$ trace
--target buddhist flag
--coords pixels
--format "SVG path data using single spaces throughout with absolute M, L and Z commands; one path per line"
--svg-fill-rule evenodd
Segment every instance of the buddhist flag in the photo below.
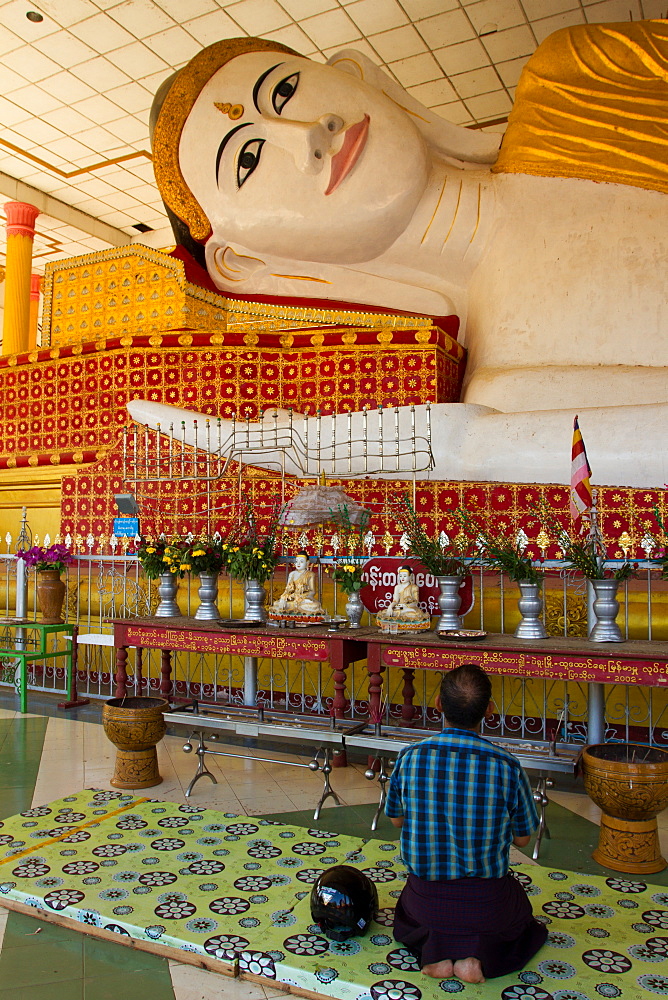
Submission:
M 572 448 L 570 508 L 575 527 L 580 530 L 582 516 L 588 512 L 592 505 L 592 492 L 590 483 L 591 469 L 589 464 L 583 439 L 579 427 L 577 414 L 574 419 Z

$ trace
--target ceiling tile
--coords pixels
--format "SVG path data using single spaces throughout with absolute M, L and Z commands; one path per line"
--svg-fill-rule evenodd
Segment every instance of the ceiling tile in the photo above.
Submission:
M 476 33 L 482 34 L 489 25 L 495 25 L 498 30 L 514 27 L 526 23 L 526 17 L 518 0 L 479 0 L 479 2 L 468 4 L 466 8 L 466 12 L 474 26 Z
M 74 35 L 92 47 L 96 52 L 103 54 L 130 43 L 134 40 L 132 35 L 115 22 L 109 16 L 99 13 L 72 26 L 70 30 Z
M 151 94 L 151 100 L 164 80 L 165 80 L 171 75 L 171 71 L 164 71 L 164 72 L 152 74 L 136 81 L 142 86 Z
M 409 88 L 408 91 L 414 98 L 422 103 L 429 108 L 455 100 L 459 97 L 450 84 L 446 79 L 442 78 L 437 80 Z
M 437 106 L 433 109 L 436 114 L 450 122 L 461 125 L 467 124 L 471 122 L 471 115 L 464 104 L 460 101 L 455 101 L 449 103 Z
M 49 77 L 48 81 L 43 81 L 42 86 L 65 104 L 70 105 L 78 101 L 94 95 L 95 91 L 89 86 L 69 72 L 63 70 L 53 76 Z
M 465 100 L 478 94 L 488 93 L 499 89 L 499 79 L 494 69 L 489 66 L 451 77 L 450 81 L 459 97 Z
M 406 88 L 442 77 L 442 70 L 430 53 L 426 53 L 390 63 L 389 68 L 400 83 Z
M 174 19 L 161 8 L 150 0 L 125 0 L 110 10 L 108 15 L 112 18 L 135 36 L 140 39 L 167 29 L 174 25 Z M 181 6 L 187 8 L 187 0 Z
M 267 36 L 263 36 L 282 43 L 293 49 L 301 55 L 309 56 L 319 51 L 312 40 L 303 32 L 299 26 L 293 24 L 280 29 L 272 30 Z
M 25 46 L 21 49 L 5 54 L 3 58 L 3 64 L 19 73 L 32 82 L 38 82 L 59 72 L 61 67 L 38 50 L 30 46 Z
M 144 87 L 137 83 L 133 82 L 132 83 L 107 91 L 107 96 L 109 100 L 130 113 L 136 113 L 140 111 L 149 109 L 152 103 L 152 95 Z
M 627 21 L 631 19 L 637 20 L 641 18 L 640 6 L 637 0 L 605 0 L 601 3 L 582 0 L 585 8 L 587 22 L 591 24 L 603 21 Z
M 20 125 L 19 134 L 33 144 L 45 144 L 56 140 L 63 137 L 63 132 L 53 126 L 45 119 L 36 116 L 32 116 Z M 6 133 L 6 125 L 3 131 L 3 137 Z
M 117 6 L 120 0 L 91 0 L 91 2 L 95 4 L 95 6 L 102 10 L 107 10 L 115 6 Z M 182 4 L 183 0 L 181 0 Z
M 161 71 L 167 69 L 167 64 L 146 45 L 136 41 L 131 44 L 114 50 L 112 58 L 114 64 L 126 73 L 131 78 L 136 75 L 136 66 L 142 66 L 142 72 L 147 74 Z
M 490 59 L 479 39 L 472 39 L 461 43 L 434 50 L 434 56 L 447 76 L 490 65 Z
M 581 23 L 585 23 L 585 18 L 584 13 L 580 7 L 577 10 L 569 11 L 555 16 L 542 19 L 533 22 L 532 28 L 538 43 L 539 44 L 552 33 L 562 28 Z
M 126 211 L 130 215 L 136 215 L 141 206 L 137 200 L 125 192 L 118 191 L 105 197 L 105 203 L 115 209 Z
M 668 15 L 668 7 L 665 0 L 642 0 L 643 15 L 645 19 L 665 19 Z
M 7 173 L 12 177 L 21 180 L 33 173 L 35 165 L 29 162 L 9 153 L 2 152 L 0 156 L 0 171 Z
M 149 146 L 149 139 L 148 132 L 145 125 L 133 116 L 126 116 L 115 121 L 107 123 L 106 127 L 108 131 L 115 135 L 121 140 L 128 143 L 141 143 L 148 148 Z
M 392 62 L 427 52 L 427 46 L 416 30 L 412 25 L 407 25 L 370 37 L 369 42 L 385 62 Z
M 90 156 L 90 149 L 68 135 L 42 146 L 50 153 L 61 157 L 73 166 L 80 157 L 86 157 Z
M 60 31 L 35 42 L 33 46 L 47 55 L 60 65 L 69 69 L 75 65 L 95 57 L 96 53 L 92 48 L 66 31 Z
M 12 101 L 6 99 L 0 96 L 0 119 L 4 127 L 11 127 L 30 119 L 32 117 L 32 113 L 20 107 Z
M 86 125 L 79 126 L 82 128 L 88 127 L 94 123 L 103 125 L 110 121 L 115 121 L 120 117 L 121 111 L 120 107 L 105 97 L 98 94 L 74 104 L 72 108 L 86 119 Z
M 318 47 L 322 49 L 346 45 L 361 37 L 361 33 L 342 9 L 338 9 L 305 19 L 301 23 L 301 27 Z
M 498 72 L 506 87 L 511 88 L 516 87 L 523 68 L 526 64 L 527 58 L 519 58 L 505 62 L 497 63 L 496 66 Z
M 69 107 L 62 107 L 49 113 L 47 120 L 62 132 L 68 135 L 78 132 L 90 127 L 91 123 L 90 119 L 73 108 Z M 90 100 L 95 101 L 97 97 Z
M 581 9 L 579 0 L 522 0 L 522 6 L 528 18 L 532 21 L 548 17 L 570 10 L 577 9 Z
M 523 56 L 529 56 L 537 46 L 533 33 L 528 25 L 521 25 L 516 27 L 485 36 L 482 41 L 494 62 L 504 61 Z
M 159 55 L 169 66 L 176 67 L 182 65 L 195 55 L 201 48 L 198 42 L 180 27 L 176 26 L 168 30 L 151 36 L 145 40 L 145 44 Z
M 475 34 L 463 10 L 459 9 L 448 12 L 420 21 L 417 27 L 421 35 L 432 49 L 454 44 L 472 38 Z
M 213 11 L 217 10 L 218 6 L 214 0 L 187 0 L 187 7 L 184 12 L 184 0 L 156 0 L 156 3 L 170 15 L 176 23 L 181 23 L 185 17 L 192 19 Z
M 261 33 L 265 34 L 276 28 L 284 27 L 291 21 L 290 17 L 275 0 L 243 0 L 239 2 L 225 5 L 225 10 L 241 28 L 251 36 Z
M 113 187 L 98 177 L 92 176 L 90 178 L 78 181 L 78 187 L 80 191 L 85 193 L 89 196 L 103 200 L 105 196 L 116 191 Z
M 155 202 L 157 195 L 157 188 L 148 184 L 140 184 L 135 187 L 129 187 L 126 192 L 140 201 L 149 204 Z
M 25 0 L 13 0 L 13 2 L 3 4 L 1 10 L 2 24 L 13 32 L 26 42 L 31 43 L 58 30 L 58 24 L 50 17 L 46 16 L 42 22 L 35 23 L 27 20 L 26 16 L 27 6 Z
M 206 46 L 222 39 L 236 37 L 239 33 L 238 27 L 224 11 L 216 10 L 199 17 L 181 23 L 182 27 L 190 33 L 202 46 Z
M 48 15 L 62 27 L 67 28 L 76 23 L 88 19 L 93 11 L 90 2 L 86 0 L 39 0 L 37 7 L 43 13 Z
M 338 5 L 337 0 L 280 0 L 282 6 L 294 20 L 298 22 L 305 18 L 336 8 Z
M 131 82 L 127 75 L 122 72 L 107 59 L 101 56 L 72 67 L 72 73 L 102 93 L 114 87 L 120 86 Z
M 407 24 L 409 19 L 396 0 L 355 0 L 357 1 L 346 6 L 346 10 L 348 14 L 360 29 L 362 34 L 368 36 Z
M 1 25 L 0 26 L 0 56 L 15 49 L 24 43 L 22 41 L 18 36 Z
M 61 107 L 61 102 L 36 85 L 31 85 L 14 91 L 11 95 L 11 100 L 17 103 L 32 113 L 38 115 L 47 114 Z
M 100 220 L 106 222 L 111 225 L 124 229 L 129 228 L 135 221 L 133 217 L 119 211 L 111 211 L 100 216 Z
M 102 154 L 106 154 L 118 145 L 118 138 L 107 131 L 100 126 L 95 126 L 74 134 L 76 139 L 93 150 L 98 154 L 98 160 Z
M 500 116 L 506 115 L 510 112 L 512 105 L 511 100 L 504 91 L 500 90 L 494 93 L 491 93 L 470 98 L 466 100 L 466 104 L 470 111 L 476 121 L 482 121 Z
M 25 86 L 27 82 L 25 78 L 8 67 L 0 64 L 0 92 L 6 95 L 19 88 Z
M 460 8 L 458 0 L 401 0 L 404 9 L 409 17 L 413 22 L 452 10 Z

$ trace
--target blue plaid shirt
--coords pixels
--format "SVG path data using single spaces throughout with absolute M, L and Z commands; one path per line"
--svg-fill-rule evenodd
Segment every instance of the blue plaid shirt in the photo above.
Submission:
M 514 837 L 531 834 L 538 824 L 538 815 L 527 776 L 513 755 L 472 731 L 448 728 L 441 734 L 426 739 L 400 752 L 391 777 L 385 811 L 388 817 L 405 817 L 401 833 L 401 854 L 408 870 L 426 881 L 441 881 L 473 876 L 496 878 L 505 875 L 508 869 L 510 846 Z

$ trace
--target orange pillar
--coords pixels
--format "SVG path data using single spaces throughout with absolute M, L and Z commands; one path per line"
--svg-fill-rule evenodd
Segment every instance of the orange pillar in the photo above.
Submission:
M 28 350 L 35 350 L 37 343 L 39 305 L 42 282 L 42 276 L 36 273 L 31 273 L 30 290 L 29 327 L 29 333 Z
M 28 351 L 30 322 L 30 294 L 32 251 L 35 232 L 34 223 L 40 211 L 34 206 L 21 202 L 8 202 L 4 205 L 7 233 L 5 293 L 2 355 L 10 355 Z

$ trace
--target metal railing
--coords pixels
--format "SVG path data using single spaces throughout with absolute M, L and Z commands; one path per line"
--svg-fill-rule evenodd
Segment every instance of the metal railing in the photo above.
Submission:
M 82 634 L 110 634 L 109 618 L 151 615 L 158 603 L 157 582 L 146 579 L 136 557 L 116 542 L 113 551 L 98 553 L 93 539 L 86 540 L 88 551 L 76 555 L 66 571 L 66 621 L 77 624 Z M 561 739 L 586 740 L 587 684 L 561 680 L 495 677 L 493 681 L 498 713 L 487 729 L 493 734 L 524 739 L 552 739 L 557 728 Z M 261 658 L 258 665 L 258 702 L 273 708 L 328 716 L 334 692 L 331 673 L 326 664 Z M 657 745 L 668 745 L 668 696 L 663 688 L 611 685 L 605 688 L 606 737 L 612 739 L 642 739 Z M 215 703 L 244 704 L 244 662 L 242 657 L 176 652 L 171 655 L 174 693 L 177 698 L 198 697 Z M 620 624 L 625 638 L 668 639 L 668 583 L 659 579 L 653 563 L 640 564 L 640 577 L 620 584 Z M 545 619 L 551 634 L 586 635 L 587 597 L 585 581 L 565 572 L 556 563 L 544 563 Z M 497 574 L 474 571 L 474 604 L 464 626 L 499 632 L 512 632 L 518 621 L 516 586 Z M 95 700 L 114 696 L 114 648 L 82 644 L 78 667 L 79 694 Z M 421 727 L 439 724 L 434 702 L 440 680 L 439 672 L 419 671 L 415 679 L 415 723 Z M 128 659 L 129 686 L 137 694 L 160 691 L 160 651 L 144 650 L 141 677 L 136 671 L 132 651 Z M 368 717 L 368 676 L 364 664 L 354 663 L 347 669 L 349 719 Z M 16 556 L 9 552 L 0 556 L 0 613 L 9 618 L 16 613 Z M 386 671 L 384 683 L 385 722 L 401 719 L 403 675 L 399 668 Z M 239 583 L 220 576 L 219 608 L 225 617 L 243 617 L 243 589 Z M 34 667 L 29 676 L 30 689 L 64 694 L 65 676 L 47 665 Z M 332 560 L 324 558 L 319 567 L 322 601 L 327 611 L 341 613 L 346 599 L 323 571 Z M 197 579 L 183 579 L 178 600 L 184 614 L 193 613 L 197 603 Z M 36 574 L 29 571 L 26 618 L 37 618 Z M 0 684 L 14 684 L 13 664 L 0 663 Z M 282 579 L 268 585 L 268 603 L 281 594 Z M 374 624 L 367 613 L 361 624 Z

